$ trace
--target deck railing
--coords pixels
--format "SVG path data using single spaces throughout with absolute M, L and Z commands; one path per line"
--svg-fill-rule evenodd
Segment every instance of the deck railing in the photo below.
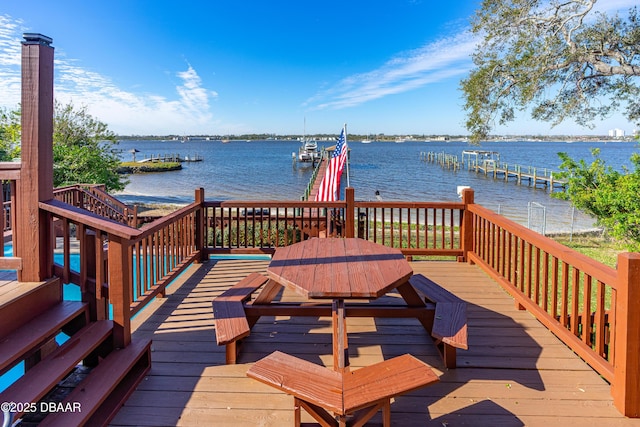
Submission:
M 55 249 L 61 253 L 61 263 L 50 262 L 55 273 L 66 283 L 74 283 L 80 286 L 82 299 L 90 303 L 92 318 L 103 319 L 109 317 L 109 307 L 113 308 L 112 318 L 118 330 L 116 337 L 119 345 L 127 345 L 131 338 L 130 319 L 155 297 L 164 295 L 166 286 L 194 261 L 200 259 L 202 210 L 202 200 L 198 201 L 138 229 L 128 226 L 57 200 L 40 203 L 40 209 L 49 215 L 56 237 Z M 78 266 L 72 266 L 72 253 L 78 253 Z M 78 251 L 71 251 L 74 244 L 78 245 Z
M 638 417 L 640 324 L 640 312 L 633 307 L 640 298 L 640 254 L 620 254 L 617 270 L 601 264 L 474 203 L 472 190 L 464 190 L 462 202 L 355 202 L 353 189 L 347 189 L 346 200 L 337 202 L 268 201 L 204 201 L 204 193 L 201 189 L 196 192 L 195 202 L 168 216 L 137 229 L 116 222 L 56 200 L 41 203 L 40 207 L 57 224 L 58 246 L 63 254 L 63 262 L 55 270 L 65 280 L 80 284 L 84 298 L 93 302 L 98 317 L 106 315 L 106 295 L 113 306 L 113 319 L 122 332 L 118 337 L 123 343 L 130 340 L 129 319 L 156 295 L 163 295 L 166 285 L 190 264 L 210 254 L 231 253 L 273 253 L 276 248 L 313 237 L 359 237 L 399 249 L 407 256 L 428 255 L 449 256 L 477 264 L 511 294 L 520 308 L 526 309 L 611 383 L 615 405 L 626 415 Z M 71 270 L 69 259 L 74 237 L 80 247 L 80 267 L 78 273 Z
M 81 184 L 71 186 L 61 187 L 54 190 L 54 197 L 59 200 L 71 205 L 96 213 L 101 216 L 135 227 L 137 224 L 137 208 L 128 206 L 105 191 L 104 186 L 100 185 Z
M 626 416 L 639 416 L 640 408 L 638 401 L 640 394 L 639 378 L 640 318 L 636 305 L 640 299 L 640 254 L 619 254 L 617 269 L 613 269 L 509 220 L 479 205 L 469 205 L 469 211 L 472 215 L 473 250 L 467 253 L 469 261 L 479 265 L 513 296 L 519 308 L 526 309 L 607 380 L 611 383 L 614 403 Z
M 399 249 L 407 256 L 445 256 L 458 257 L 463 255 L 463 222 L 464 202 L 371 202 L 355 201 L 354 189 L 347 189 L 345 200 L 336 202 L 291 201 L 205 201 L 206 235 L 206 251 L 211 254 L 236 253 L 273 253 L 277 247 L 291 244 L 313 237 L 357 237 Z
M 11 232 L 14 227 L 15 216 L 14 212 L 16 188 L 17 181 L 20 179 L 21 169 L 21 163 L 17 162 L 0 162 L 0 179 L 3 183 L 2 202 L 3 237 L 0 242 L 1 247 L 0 256 L 0 270 L 20 270 L 22 267 L 21 259 L 15 256 L 9 257 L 4 257 L 5 249 L 5 238 L 11 237 L 12 244 L 15 249 L 14 235 Z M 9 191 L 4 191 L 4 185 L 8 185 Z

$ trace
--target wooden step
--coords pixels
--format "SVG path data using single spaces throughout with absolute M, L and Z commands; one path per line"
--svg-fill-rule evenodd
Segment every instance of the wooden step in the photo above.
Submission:
M 106 425 L 114 416 L 149 370 L 151 362 L 150 352 L 151 340 L 136 340 L 124 349 L 115 350 L 97 365 L 91 372 L 60 404 L 62 408 L 71 408 L 66 412 L 53 412 L 46 416 L 39 426 L 44 427 L 58 426 L 62 427 L 86 425 L 91 426 L 99 426 Z M 81 408 L 74 412 L 73 408 Z
M 4 337 L 0 339 L 0 375 L 51 339 L 65 326 L 81 316 L 87 317 L 87 304 L 76 301 L 62 301 L 40 315 Z
M 3 320 L 0 324 L 0 337 L 6 336 L 24 324 L 30 321 L 40 313 L 47 310 L 62 301 L 62 284 L 58 278 L 53 278 L 43 282 L 14 282 L 0 287 L 0 316 Z
M 0 394 L 0 402 L 37 402 L 49 392 L 59 382 L 69 374 L 81 360 L 88 356 L 111 336 L 114 322 L 105 320 L 92 323 L 81 330 L 27 372 L 21 378 Z M 16 418 L 21 416 L 22 412 L 13 414 Z

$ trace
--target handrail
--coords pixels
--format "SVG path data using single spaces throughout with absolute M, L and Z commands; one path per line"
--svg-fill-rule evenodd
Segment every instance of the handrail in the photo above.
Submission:
M 595 261 L 473 202 L 473 191 L 465 190 L 462 202 L 432 202 L 354 201 L 353 189 L 347 189 L 346 200 L 335 202 L 269 201 L 242 200 L 236 201 L 204 201 L 203 189 L 196 193 L 196 202 L 162 218 L 136 229 L 56 200 L 40 202 L 40 209 L 58 219 L 64 241 L 65 263 L 68 259 L 71 224 L 75 224 L 76 234 L 89 259 L 81 260 L 81 270 L 77 278 L 83 290 L 102 298 L 108 294 L 114 307 L 114 324 L 118 325 L 117 341 L 125 344 L 130 337 L 130 318 L 148 301 L 156 295 L 162 295 L 167 284 L 180 272 L 204 254 L 218 253 L 253 252 L 272 253 L 275 248 L 315 236 L 338 237 L 359 237 L 401 249 L 406 256 L 423 255 L 448 255 L 477 264 L 513 296 L 519 308 L 525 308 L 613 385 L 614 403 L 623 413 L 633 415 L 637 406 L 633 397 L 639 385 L 637 349 L 628 336 L 640 330 L 640 317 L 632 307 L 640 297 L 632 283 L 640 283 L 640 254 L 620 254 L 618 270 Z M 95 287 L 94 291 L 86 290 L 93 280 Z M 62 276 L 73 276 L 66 268 Z M 108 252 L 102 251 L 106 241 L 109 248 Z
M 619 285 L 618 273 L 613 269 L 526 228 L 483 207 L 474 204 L 467 207 L 473 218 L 474 249 L 469 254 L 470 261 L 480 266 L 514 297 L 520 307 L 525 308 L 595 369 L 609 381 L 613 381 L 616 356 L 614 349 L 620 323 L 617 317 L 617 292 Z
M 194 261 L 200 257 L 201 240 L 196 231 L 202 205 L 199 201 L 137 229 L 54 199 L 39 203 L 40 209 L 58 220 L 56 228 L 63 244 L 63 265 L 54 267 L 65 282 L 72 282 L 80 285 L 81 291 L 102 300 L 105 306 L 107 294 L 113 307 L 114 323 L 118 326 L 120 343 L 125 346 L 130 338 L 130 318 L 144 307 L 147 302 L 157 295 L 163 295 L 167 285 Z M 80 272 L 72 272 L 70 266 L 70 241 L 74 234 L 80 245 Z M 105 316 L 107 311 L 103 308 L 95 317 Z M 108 252 L 103 249 L 108 245 Z
M 81 208 L 93 211 L 104 216 L 111 218 L 123 223 L 133 226 L 137 226 L 137 207 L 131 208 L 116 198 L 104 191 L 102 185 L 86 184 L 77 184 L 54 189 L 54 197 L 59 200 L 67 202 Z
M 489 209 L 477 204 L 469 205 L 469 211 L 474 214 L 485 218 L 494 224 L 516 235 L 525 236 L 528 242 L 546 252 L 552 253 L 561 260 L 569 265 L 572 265 L 584 272 L 606 283 L 610 283 L 615 288 L 615 283 L 617 279 L 617 274 L 614 269 L 542 235 L 531 230 Z

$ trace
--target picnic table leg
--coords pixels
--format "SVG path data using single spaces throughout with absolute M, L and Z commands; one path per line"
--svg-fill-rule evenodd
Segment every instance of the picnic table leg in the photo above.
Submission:
M 346 326 L 346 313 L 343 299 L 335 299 L 332 304 L 333 348 L 333 360 L 334 370 L 341 372 L 349 372 L 349 363 L 348 346 Z
M 420 296 L 409 282 L 406 282 L 396 288 L 409 307 L 425 307 L 425 315 L 418 318 L 421 323 L 427 332 L 431 333 L 433 326 L 433 310 L 427 310 L 425 300 Z
M 269 280 L 263 287 L 260 292 L 252 303 L 252 305 L 270 304 L 272 301 L 283 288 L 280 284 L 273 280 Z M 251 329 L 256 323 L 260 319 L 256 315 L 251 317 L 248 317 L 248 321 Z

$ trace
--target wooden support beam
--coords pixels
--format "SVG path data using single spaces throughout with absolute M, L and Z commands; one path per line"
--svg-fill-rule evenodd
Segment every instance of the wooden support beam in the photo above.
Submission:
M 39 202 L 51 199 L 53 195 L 53 116 L 54 112 L 53 99 L 53 69 L 54 49 L 50 45 L 51 39 L 41 34 L 24 34 L 25 39 L 22 49 L 22 96 L 21 105 L 22 109 L 21 124 L 22 128 L 21 167 L 20 179 L 17 184 L 17 218 L 15 231 L 17 240 L 16 255 L 23 259 L 23 269 L 17 273 L 19 281 L 42 281 L 52 275 L 53 256 L 52 235 L 48 213 L 39 211 Z
M 628 417 L 640 418 L 640 354 L 638 350 L 640 346 L 640 312 L 637 308 L 637 303 L 640 299 L 640 253 L 621 253 L 618 257 L 618 281 L 616 291 L 616 326 L 614 342 L 615 347 L 614 354 L 614 379 L 611 389 L 614 405 L 621 413 Z

